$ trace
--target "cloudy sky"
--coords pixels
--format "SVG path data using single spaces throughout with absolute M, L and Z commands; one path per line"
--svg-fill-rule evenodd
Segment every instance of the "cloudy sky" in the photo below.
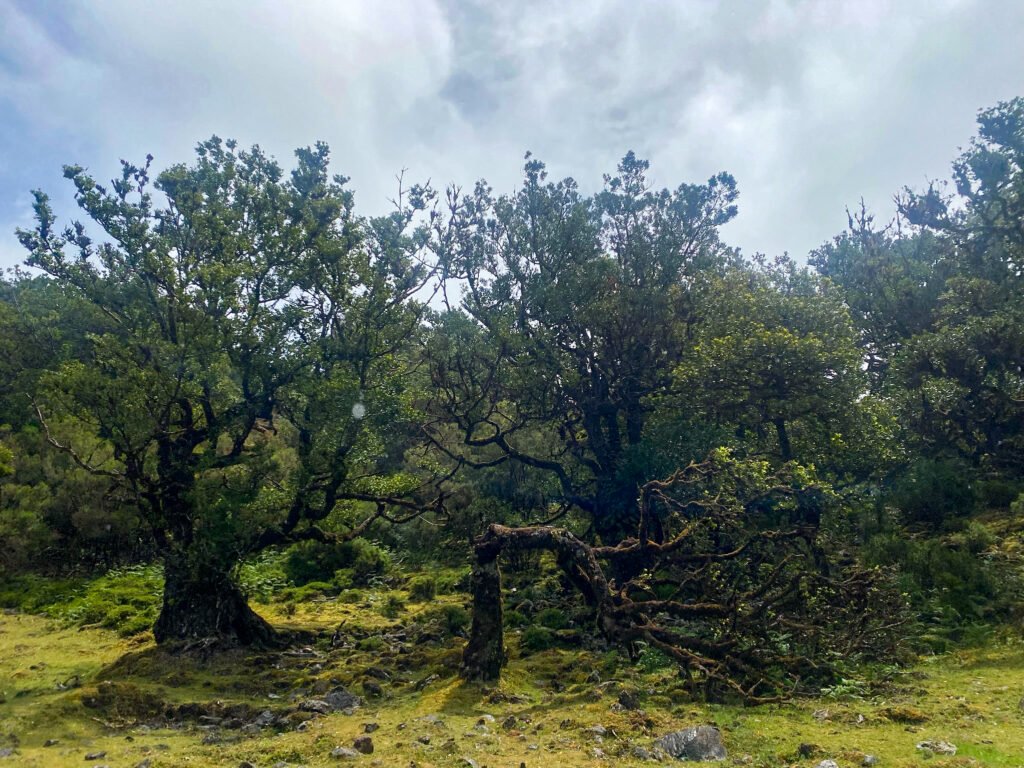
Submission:
M 11 266 L 22 258 L 12 230 L 29 223 L 30 189 L 49 190 L 65 215 L 74 211 L 59 169 L 63 163 L 81 163 L 102 179 L 117 173 L 119 158 L 138 160 L 152 152 L 157 167 L 188 159 L 195 142 L 212 134 L 260 144 L 288 165 L 294 148 L 323 138 L 331 144 L 336 170 L 350 177 L 363 213 L 381 212 L 396 188 L 393 174 L 404 168 L 411 179 L 468 184 L 483 176 L 500 192 L 515 188 L 525 150 L 532 150 L 558 176 L 571 175 L 591 191 L 629 148 L 652 161 L 653 182 L 662 187 L 703 180 L 721 169 L 735 174 L 741 191 L 740 215 L 723 234 L 746 252 L 805 254 L 845 226 L 845 208 L 863 198 L 884 217 L 895 191 L 946 176 L 950 162 L 973 133 L 976 110 L 1024 93 L 1024 3 L 1019 0 L 722 0 L 587 0 L 558 2 L 534 0 L 173 0 L 0 0 L 0 266 Z

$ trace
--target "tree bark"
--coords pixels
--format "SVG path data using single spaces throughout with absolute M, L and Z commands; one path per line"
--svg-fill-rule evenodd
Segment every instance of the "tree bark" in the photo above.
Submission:
M 163 602 L 161 611 L 153 629 L 155 639 L 159 644 L 210 638 L 217 638 L 244 645 L 277 645 L 280 639 L 274 629 L 250 608 L 245 597 L 224 569 L 204 563 L 196 563 L 185 554 L 174 554 L 166 556 Z
M 507 659 L 503 633 L 503 609 L 501 589 L 501 575 L 497 559 L 498 552 L 488 550 L 478 553 L 471 577 L 471 586 L 473 597 L 472 623 L 470 639 L 463 654 L 462 675 L 467 679 L 491 681 L 498 679 Z

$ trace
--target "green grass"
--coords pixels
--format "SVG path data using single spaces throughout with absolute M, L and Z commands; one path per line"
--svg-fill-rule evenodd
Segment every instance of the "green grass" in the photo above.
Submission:
M 298 604 L 289 611 L 277 602 L 259 608 L 276 625 L 320 632 L 315 660 L 287 654 L 233 650 L 218 654 L 169 657 L 145 635 L 128 639 L 105 627 L 76 628 L 56 619 L 24 614 L 0 616 L 0 747 L 17 746 L 16 766 L 83 766 L 86 752 L 105 751 L 110 766 L 132 766 L 149 757 L 152 768 L 234 766 L 246 759 L 263 768 L 280 761 L 313 767 L 340 764 L 328 755 L 335 746 L 352 744 L 366 722 L 377 722 L 374 756 L 359 758 L 356 764 L 392 766 L 458 766 L 465 756 L 484 766 L 638 766 L 631 752 L 669 730 L 710 722 L 721 727 L 730 756 L 755 767 L 794 766 L 810 768 L 828 756 L 843 766 L 857 766 L 866 752 L 880 756 L 883 767 L 1024 766 L 1024 715 L 1018 705 L 1024 693 L 1024 643 L 1006 636 L 979 648 L 928 658 L 912 669 L 892 672 L 884 686 L 851 679 L 825 697 L 753 708 L 691 702 L 673 668 L 644 657 L 635 665 L 618 654 L 597 654 L 557 647 L 522 655 L 518 652 L 519 631 L 508 632 L 513 659 L 500 686 L 489 688 L 463 683 L 456 674 L 463 640 L 446 635 L 422 645 L 409 641 L 401 653 L 387 637 L 404 628 L 410 635 L 432 628 L 465 602 L 463 594 L 441 595 L 426 605 L 412 603 L 391 619 L 381 607 L 406 597 L 405 591 L 363 590 L 353 604 L 340 599 Z M 331 715 L 314 720 L 306 730 L 264 731 L 251 735 L 225 730 L 219 744 L 193 720 L 178 728 L 145 726 L 152 711 L 189 704 L 202 708 L 244 706 L 254 711 L 285 706 L 290 692 L 319 690 L 339 682 L 360 693 L 370 667 L 384 668 L 390 675 L 381 698 L 372 698 L 353 716 Z M 925 757 L 914 745 L 926 739 L 952 741 L 959 749 L 956 757 Z M 626 711 L 615 705 L 622 689 L 638 692 L 642 711 Z M 349 646 L 332 649 L 327 639 L 340 623 Z M 585 728 L 601 724 L 610 732 L 598 745 Z M 817 745 L 812 758 L 799 757 L 800 744 Z M 500 723 L 512 714 L 516 725 L 506 730 Z M 601 682 L 587 682 L 592 670 L 599 670 Z M 96 698 L 106 702 L 98 708 L 84 705 Z M 439 715 L 442 726 L 422 719 Z M 61 740 L 56 746 L 42 746 L 52 737 Z M 419 691 L 416 683 L 437 676 Z M 477 724 L 487 714 L 496 721 Z M 598 747 L 608 759 L 593 756 Z

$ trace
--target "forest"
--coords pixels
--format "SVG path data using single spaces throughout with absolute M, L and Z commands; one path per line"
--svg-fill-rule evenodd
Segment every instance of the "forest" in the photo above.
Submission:
M 647 161 L 628 152 L 591 195 L 529 154 L 514 191 L 411 184 L 399 176 L 390 214 L 364 217 L 324 142 L 297 150 L 290 166 L 215 135 L 177 166 L 123 161 L 111 180 L 67 164 L 80 218 L 58 216 L 45 191 L 34 191 L 35 226 L 17 231 L 26 259 L 0 281 L 0 766 L 222 766 L 601 766 L 716 760 L 750 766 L 1024 766 L 1024 174 L 1024 98 L 979 111 L 975 137 L 952 162 L 949 180 L 899 191 L 893 220 L 877 221 L 868 202 L 848 211 L 849 227 L 805 257 L 746 255 L 719 234 L 739 212 L 739 185 L 729 173 L 658 189 Z

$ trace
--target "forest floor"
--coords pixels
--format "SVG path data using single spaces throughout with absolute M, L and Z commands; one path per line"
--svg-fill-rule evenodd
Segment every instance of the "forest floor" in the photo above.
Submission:
M 198 649 L 171 657 L 154 646 L 148 633 L 128 640 L 106 629 L 70 627 L 53 619 L 8 610 L 0 622 L 0 765 L 168 768 L 172 766 L 327 766 L 331 765 L 529 767 L 654 765 L 635 754 L 665 733 L 695 725 L 716 724 L 729 753 L 726 765 L 811 767 L 831 758 L 842 768 L 861 765 L 866 755 L 877 756 L 879 766 L 1024 766 L 1024 643 L 1018 640 L 989 641 L 984 647 L 925 658 L 912 668 L 872 673 L 872 683 L 848 679 L 824 697 L 756 707 L 704 704 L 690 699 L 673 669 L 646 669 L 612 654 L 557 647 L 521 656 L 515 631 L 509 633 L 512 659 L 500 686 L 488 687 L 463 683 L 457 675 L 462 640 L 423 630 L 418 617 L 462 598 L 446 594 L 424 604 L 403 605 L 393 619 L 380 610 L 389 592 L 364 592 L 361 604 L 329 599 L 284 607 L 270 603 L 258 607 L 275 625 L 317 631 L 318 639 L 282 652 Z M 340 686 L 364 699 L 358 709 L 318 714 L 309 711 Z M 374 753 L 338 756 L 338 747 L 349 748 L 369 730 Z M 925 741 L 953 743 L 956 756 L 936 754 L 916 747 Z M 330 637 L 341 624 L 340 643 Z

